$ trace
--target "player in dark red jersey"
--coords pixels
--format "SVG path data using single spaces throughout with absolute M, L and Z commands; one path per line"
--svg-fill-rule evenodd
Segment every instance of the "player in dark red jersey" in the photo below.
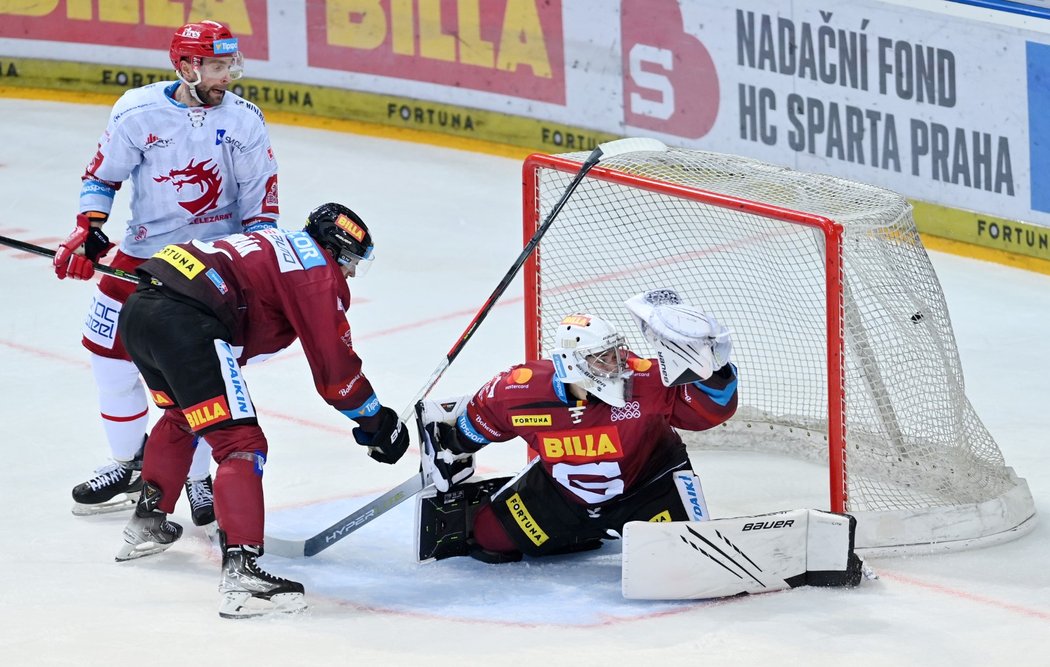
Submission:
M 293 232 L 272 228 L 206 243 L 198 241 L 164 247 L 137 269 L 144 282 L 126 303 L 119 320 L 119 334 L 164 415 L 149 435 L 142 469 L 143 489 L 133 516 L 124 530 L 125 543 L 116 560 L 125 560 L 163 551 L 181 536 L 182 528 L 166 519 L 173 510 L 190 462 L 194 435 L 206 435 L 218 466 L 214 484 L 215 508 L 223 542 L 220 616 L 234 617 L 305 609 L 302 585 L 267 574 L 255 561 L 262 552 L 264 529 L 262 474 L 268 448 L 240 369 L 243 363 L 277 352 L 299 339 L 312 371 L 316 389 L 323 399 L 359 425 L 352 431 L 357 442 L 368 447 L 371 458 L 394 464 L 407 449 L 409 437 L 396 412 L 380 403 L 353 348 L 346 313 L 351 300 L 346 278 L 361 274 L 372 261 L 373 239 L 362 220 L 347 207 L 329 202 L 311 212 L 304 230 Z
M 584 314 L 570 314 L 559 324 L 550 358 L 515 366 L 492 379 L 471 397 L 443 403 L 429 401 L 419 406 L 424 429 L 425 464 L 437 489 L 421 494 L 419 560 L 467 555 L 493 563 L 594 548 L 629 521 L 683 521 L 709 518 L 698 478 L 693 474 L 685 446 L 675 429 L 699 431 L 717 426 L 733 415 L 737 402 L 737 374 L 729 359 L 730 335 L 715 319 L 681 303 L 674 291 L 662 290 L 640 295 L 628 303 L 647 337 L 659 352 L 659 360 L 637 357 L 627 349 L 624 338 L 602 319 Z M 462 484 L 473 472 L 473 454 L 487 444 L 523 438 L 535 460 L 516 477 Z

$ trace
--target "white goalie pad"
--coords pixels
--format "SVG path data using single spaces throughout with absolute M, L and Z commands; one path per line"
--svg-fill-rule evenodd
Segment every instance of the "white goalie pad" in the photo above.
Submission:
M 711 520 L 700 522 L 628 522 L 623 531 L 622 591 L 625 598 L 670 600 L 716 598 L 781 590 L 802 585 L 849 586 L 859 584 L 862 563 L 852 551 L 856 522 L 851 516 L 815 510 L 792 510 L 764 515 Z
M 658 360 L 662 383 L 667 387 L 708 379 L 717 369 L 728 363 L 731 348 L 730 332 L 713 317 L 683 303 L 676 291 L 669 289 L 660 289 L 641 293 L 627 300 L 625 304 L 646 340 L 652 345 Z

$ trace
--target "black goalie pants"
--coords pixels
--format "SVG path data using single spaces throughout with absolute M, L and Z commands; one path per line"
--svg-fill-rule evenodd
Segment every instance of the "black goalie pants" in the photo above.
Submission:
M 647 483 L 620 497 L 600 505 L 583 505 L 568 499 L 566 493 L 537 460 L 492 497 L 489 507 L 520 551 L 531 556 L 543 556 L 572 551 L 587 543 L 619 536 L 625 523 L 632 521 L 685 521 L 690 519 L 673 477 L 676 471 L 691 467 L 683 446 L 673 461 Z

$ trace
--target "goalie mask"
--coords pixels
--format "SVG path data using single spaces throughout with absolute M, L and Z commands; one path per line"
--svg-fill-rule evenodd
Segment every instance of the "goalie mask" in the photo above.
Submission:
M 372 262 L 374 246 L 372 238 L 363 220 L 349 208 L 337 203 L 326 203 L 316 208 L 310 213 L 304 230 L 324 248 L 332 253 L 340 266 L 353 265 L 352 275 L 360 277 L 366 273 Z
M 594 316 L 583 314 L 573 314 L 565 317 L 559 325 L 554 336 L 554 345 L 549 354 L 554 366 L 557 379 L 566 384 L 576 384 L 606 403 L 615 407 L 623 407 L 629 395 L 629 378 L 632 373 L 628 368 L 628 351 L 624 338 L 606 321 Z

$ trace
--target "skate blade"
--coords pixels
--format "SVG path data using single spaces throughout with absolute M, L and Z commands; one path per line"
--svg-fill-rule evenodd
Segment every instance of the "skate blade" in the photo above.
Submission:
M 119 551 L 115 558 L 116 562 L 123 562 L 163 552 L 172 546 L 174 542 L 163 544 L 152 542 L 148 542 L 136 545 L 125 543 Z
M 224 593 L 220 602 L 219 613 L 220 617 L 230 619 L 252 618 L 282 614 L 295 614 L 304 612 L 308 607 L 303 594 L 293 592 L 276 594 L 267 599 L 254 597 L 247 591 L 235 591 Z
M 214 521 L 201 527 L 200 527 L 209 541 L 215 544 L 219 544 L 218 537 L 218 523 Z
M 73 515 L 78 516 L 91 516 L 126 511 L 134 508 L 136 504 L 137 500 L 129 496 L 121 500 L 113 500 L 97 504 L 89 504 L 75 503 L 71 510 Z

